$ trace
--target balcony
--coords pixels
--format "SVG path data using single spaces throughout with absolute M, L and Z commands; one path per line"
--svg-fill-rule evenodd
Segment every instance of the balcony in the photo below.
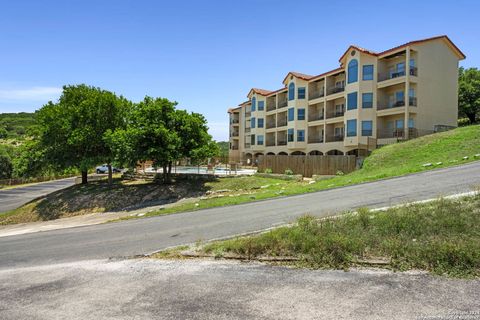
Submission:
M 389 139 L 393 138 L 400 139 L 405 139 L 406 137 L 405 133 L 406 133 L 404 128 L 398 128 L 394 129 L 379 129 L 377 132 L 377 139 Z M 416 128 L 408 128 L 408 137 L 409 139 L 418 137 L 419 135 L 419 130 Z
M 251 112 L 245 112 L 245 117 L 251 117 Z
M 245 148 L 246 149 L 250 148 L 251 144 L 250 143 L 246 143 L 244 144 Z
M 383 110 L 390 109 L 394 108 L 403 107 L 405 106 L 405 102 L 404 100 L 401 100 L 397 101 L 389 103 L 377 103 L 377 110 Z
M 266 111 L 268 112 L 270 111 L 274 111 L 276 108 L 276 102 L 275 100 L 273 101 L 267 101 Z
M 344 135 L 334 135 L 332 136 L 327 136 L 326 138 L 326 142 L 339 142 L 344 141 Z
M 237 146 L 231 146 L 231 148 L 229 149 L 234 150 L 239 150 L 239 147 Z
M 280 127 L 287 126 L 287 119 L 285 118 L 286 119 L 278 120 L 277 123 L 277 127 Z
M 379 73 L 378 76 L 378 82 L 380 82 L 392 79 L 401 77 L 406 75 L 405 69 L 400 71 L 384 73 Z M 416 67 L 410 67 L 409 70 L 410 76 L 417 76 L 417 71 L 418 71 Z
M 251 128 L 249 127 L 250 128 L 245 128 L 245 133 L 250 133 L 251 132 Z
M 229 123 L 234 124 L 239 124 L 239 119 L 231 119 L 231 122 Z
M 287 145 L 287 141 L 285 140 L 281 140 L 283 141 L 278 141 L 277 144 L 279 146 L 283 146 Z
M 237 130 L 236 132 L 232 132 L 230 135 L 230 137 L 239 137 L 239 133 Z
M 323 143 L 324 141 L 323 137 L 309 137 L 308 139 L 308 143 L 310 144 L 315 143 Z
M 285 99 L 286 100 L 279 101 L 278 105 L 278 109 L 286 107 L 288 105 L 288 101 Z
M 275 128 L 276 126 L 276 125 L 275 121 L 268 121 L 266 124 L 266 129 L 268 129 Z
M 322 112 L 314 113 L 309 113 L 308 121 L 310 121 L 308 122 L 322 120 L 324 119 L 324 115 L 323 110 Z
M 332 86 L 334 87 L 330 87 L 327 91 L 328 95 L 334 94 L 337 93 L 342 92 L 346 89 L 345 88 L 344 86 Z
M 267 141 L 266 144 L 267 147 L 275 146 L 275 141 Z
M 325 93 L 324 95 L 324 90 L 316 90 L 309 93 L 309 100 L 318 99 L 316 98 L 324 97 Z

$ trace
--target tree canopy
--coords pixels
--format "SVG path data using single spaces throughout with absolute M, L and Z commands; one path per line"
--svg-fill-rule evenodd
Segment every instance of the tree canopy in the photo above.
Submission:
M 107 139 L 116 152 L 116 160 L 125 164 L 132 166 L 141 161 L 152 160 L 154 166 L 163 169 L 164 182 L 170 182 L 171 166 L 175 161 L 185 158 L 189 158 L 193 161 L 200 161 L 218 154 L 216 146 L 208 132 L 205 118 L 199 114 L 175 109 L 177 103 L 164 98 L 154 98 L 146 96 L 143 101 L 134 105 L 129 113 L 126 128 L 111 132 L 107 135 Z
M 470 123 L 474 123 L 478 120 L 476 120 L 480 113 L 480 72 L 477 68 L 473 68 L 465 69 L 461 67 L 459 70 L 459 93 L 458 97 L 459 101 L 459 114 L 469 119 Z
M 106 133 L 125 126 L 125 115 L 130 103 L 122 97 L 117 97 L 114 93 L 82 84 L 74 86 L 64 86 L 62 95 L 57 103 L 50 102 L 44 106 L 37 112 L 36 117 L 39 128 L 39 145 L 43 152 L 43 157 L 46 162 L 59 168 L 77 167 L 82 173 L 82 182 L 86 183 L 88 169 L 97 164 L 103 162 L 111 163 L 113 156 L 113 151 L 104 139 Z

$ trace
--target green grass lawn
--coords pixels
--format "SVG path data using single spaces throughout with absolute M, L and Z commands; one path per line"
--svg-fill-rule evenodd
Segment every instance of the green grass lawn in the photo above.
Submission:
M 247 259 L 255 259 L 259 257 L 293 257 L 298 260 L 288 263 L 299 267 L 344 269 L 364 264 L 369 261 L 383 261 L 381 267 L 403 271 L 411 269 L 427 270 L 435 274 L 444 274 L 456 277 L 480 277 L 480 195 L 453 200 L 441 199 L 427 203 L 406 205 L 382 211 L 359 210 L 357 214 L 347 213 L 339 217 L 319 220 L 307 215 L 301 218 L 292 226 L 282 227 L 258 235 L 208 243 L 190 248 L 200 254 L 210 254 L 216 257 L 221 257 L 227 254 L 234 254 Z M 179 251 L 187 249 L 183 247 L 179 249 L 167 251 L 154 256 L 159 258 L 180 257 Z
M 462 164 L 480 159 L 480 125 L 459 128 L 446 132 L 434 134 L 404 142 L 385 146 L 376 150 L 366 159 L 361 169 L 346 175 L 333 177 L 310 184 L 304 182 L 286 181 L 277 180 L 276 182 L 262 180 L 258 177 L 245 177 L 233 182 L 248 185 L 257 183 L 269 186 L 250 194 L 241 194 L 180 204 L 166 209 L 152 212 L 145 216 L 151 216 L 186 211 L 190 211 L 220 206 L 239 204 L 256 200 L 260 200 L 285 195 L 291 195 L 317 191 L 387 178 L 439 168 Z M 432 166 L 423 166 L 430 162 Z

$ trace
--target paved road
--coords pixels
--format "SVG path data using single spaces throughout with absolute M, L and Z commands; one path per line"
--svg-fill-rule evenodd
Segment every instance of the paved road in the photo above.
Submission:
M 74 185 L 75 178 L 68 178 L 66 179 L 58 180 L 36 184 L 28 186 L 4 190 L 0 190 L 0 212 L 8 211 L 15 209 L 32 200 L 50 193 L 70 186 Z
M 18 319 L 241 319 L 463 319 L 480 319 L 480 281 L 449 279 L 416 273 L 393 273 L 385 271 L 321 271 L 292 269 L 247 263 L 196 261 L 157 261 L 144 259 L 108 262 L 102 261 L 87 261 L 71 264 L 4 270 L 0 270 L 0 319 Z
M 4 237 L 0 238 L 0 269 L 5 268 L 124 256 L 147 253 L 171 246 L 194 242 L 198 240 L 208 240 L 258 230 L 293 221 L 297 217 L 306 213 L 322 216 L 330 215 L 348 209 L 366 206 L 371 208 L 391 205 L 409 201 L 427 199 L 438 196 L 471 191 L 473 186 L 480 185 L 480 162 L 473 162 L 462 166 L 430 171 L 418 174 L 381 181 L 289 197 L 280 198 L 228 207 L 208 209 L 200 211 L 91 226 Z

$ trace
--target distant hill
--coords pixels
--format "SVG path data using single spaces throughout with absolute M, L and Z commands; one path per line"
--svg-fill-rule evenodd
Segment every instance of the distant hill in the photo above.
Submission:
M 27 134 L 29 129 L 33 127 L 35 123 L 34 117 L 36 117 L 34 113 L 21 112 L 19 113 L 0 113 L 0 132 L 6 130 L 7 138 L 18 139 L 23 139 Z

